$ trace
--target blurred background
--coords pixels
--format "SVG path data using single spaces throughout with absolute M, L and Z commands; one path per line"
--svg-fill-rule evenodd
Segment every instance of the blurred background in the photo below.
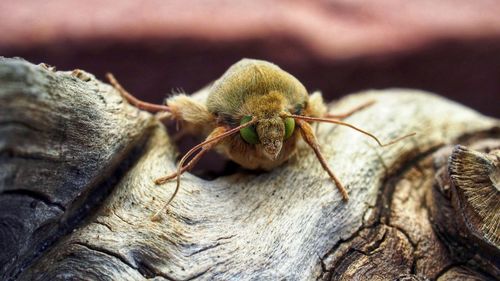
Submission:
M 2 0 L 0 4 L 0 55 L 22 57 L 34 63 L 44 62 L 61 70 L 84 69 L 104 81 L 104 73 L 112 71 L 128 90 L 142 99 L 158 103 L 174 89 L 181 89 L 189 93 L 199 89 L 220 76 L 229 66 L 244 57 L 264 59 L 276 63 L 302 81 L 309 91 L 321 90 L 329 101 L 355 91 L 372 88 L 407 87 L 432 91 L 469 106 L 487 115 L 500 117 L 500 2 L 493 0 L 441 0 L 401 1 L 391 0 L 369 1 L 350 0 L 330 1 L 213 1 L 206 0 L 106 1 L 89 0 L 82 1 L 46 0 L 19 1 Z

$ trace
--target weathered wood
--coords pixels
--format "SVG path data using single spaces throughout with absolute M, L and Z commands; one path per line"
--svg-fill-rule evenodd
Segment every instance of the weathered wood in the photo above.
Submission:
M 459 142 L 465 145 L 486 137 L 499 138 L 500 123 L 452 102 L 421 91 L 397 89 L 359 93 L 347 97 L 336 103 L 332 110 L 341 112 L 372 99 L 378 103 L 346 119 L 386 140 L 413 131 L 418 132 L 416 137 L 381 149 L 370 139 L 350 129 L 324 124 L 318 125 L 318 137 L 327 160 L 348 189 L 351 200 L 346 204 L 307 146 L 301 146 L 295 158 L 269 173 L 239 173 L 207 181 L 187 173 L 182 178 L 181 190 L 158 223 L 149 219 L 171 195 L 175 182 L 155 187 L 153 179 L 174 171 L 177 152 L 165 130 L 149 115 L 125 104 L 115 90 L 83 72 L 56 72 L 18 60 L 5 59 L 0 62 L 1 185 L 0 234 L 2 246 L 9 251 L 0 254 L 2 279 L 37 280 L 72 279 L 115 280 L 144 280 L 148 278 L 174 280 L 249 280 L 309 280 L 314 279 L 359 280 L 421 280 L 429 279 L 449 280 L 459 274 L 481 279 L 494 278 L 495 270 L 455 258 L 450 243 L 439 239 L 430 220 L 426 197 L 430 196 L 436 171 L 447 163 L 438 161 L 434 153 L 441 147 Z M 92 210 L 86 204 L 99 205 Z
M 78 71 L 70 72 L 54 72 L 49 68 L 30 64 L 21 60 L 0 58 L 0 192 L 0 241 L 2 252 L 0 256 L 0 279 L 5 280 L 14 277 L 49 245 L 73 229 L 78 221 L 87 216 L 91 207 L 104 196 L 115 183 L 124 162 L 133 157 L 133 148 L 144 141 L 147 130 L 154 125 L 146 114 L 130 108 L 116 95 L 110 95 L 111 87 L 98 81 L 91 75 Z

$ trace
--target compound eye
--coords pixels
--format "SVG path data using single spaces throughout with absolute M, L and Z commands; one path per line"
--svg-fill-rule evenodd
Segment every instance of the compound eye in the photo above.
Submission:
M 259 139 L 254 125 L 250 125 L 250 126 L 244 128 L 240 130 L 240 134 L 244 141 L 250 144 L 257 144 L 259 143 Z M 242 125 L 251 121 L 252 120 L 252 116 L 245 116 L 240 120 L 240 125 Z
M 285 129 L 285 134 L 284 138 L 285 140 L 292 136 L 293 133 L 295 128 L 295 122 L 293 118 L 289 117 L 287 119 L 286 117 L 284 121 Z

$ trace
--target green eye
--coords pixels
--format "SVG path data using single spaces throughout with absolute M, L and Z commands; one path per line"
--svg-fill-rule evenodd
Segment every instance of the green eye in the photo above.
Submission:
M 240 130 L 240 134 L 241 136 L 245 141 L 246 142 L 250 144 L 255 144 L 259 143 L 259 139 L 255 129 L 255 125 L 251 125 Z M 246 116 L 241 119 L 240 125 L 242 125 L 252 120 L 252 116 Z
M 285 128 L 285 134 L 284 139 L 288 139 L 293 134 L 295 127 L 295 122 L 293 118 L 292 118 L 289 117 L 284 120 Z

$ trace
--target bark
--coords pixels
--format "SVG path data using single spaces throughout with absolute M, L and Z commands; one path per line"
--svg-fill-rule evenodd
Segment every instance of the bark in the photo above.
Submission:
M 127 104 L 112 87 L 83 71 L 57 72 L 44 65 L 34 65 L 19 59 L 0 59 L 0 239 L 0 280 L 55 280 L 59 279 L 112 280 L 276 280 L 457 280 L 493 280 L 499 276 L 498 222 L 488 219 L 500 210 L 494 203 L 474 206 L 475 199 L 462 184 L 466 182 L 474 188 L 475 176 L 467 182 L 468 172 L 458 159 L 464 158 L 485 174 L 480 180 L 486 197 L 498 198 L 499 164 L 496 149 L 500 148 L 500 122 L 433 94 L 415 90 L 395 89 L 362 92 L 345 97 L 331 107 L 332 112 L 342 112 L 370 100 L 376 100 L 376 104 L 350 117 L 346 121 L 364 128 L 384 140 L 415 131 L 418 136 L 381 149 L 370 139 L 350 129 L 326 124 L 318 125 L 317 135 L 328 163 L 348 188 L 351 200 L 345 203 L 309 148 L 302 144 L 296 156 L 282 166 L 270 172 L 241 171 L 208 181 L 187 173 L 182 177 L 181 190 L 158 222 L 150 221 L 151 216 L 172 194 L 175 182 L 156 187 L 153 180 L 176 169 L 177 149 L 163 126 L 154 117 Z M 452 150 L 455 143 L 471 147 L 458 147 Z M 198 94 L 201 99 L 208 92 L 204 90 Z

